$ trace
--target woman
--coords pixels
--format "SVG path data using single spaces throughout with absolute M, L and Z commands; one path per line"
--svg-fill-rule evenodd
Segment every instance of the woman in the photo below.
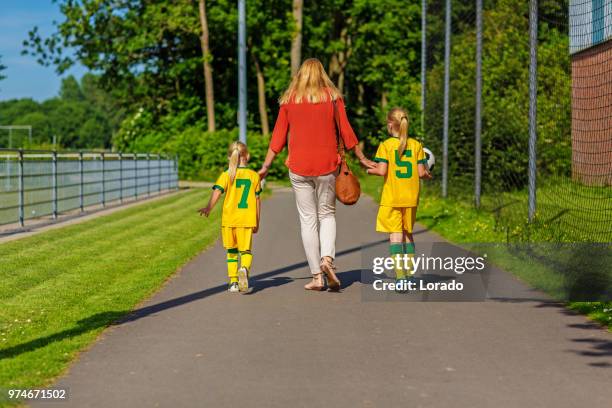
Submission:
M 312 281 L 305 285 L 306 290 L 321 291 L 325 289 L 322 273 L 327 276 L 328 285 L 331 290 L 340 290 L 340 282 L 335 272 L 336 268 L 334 264 L 336 232 L 335 209 L 335 182 L 339 161 L 337 150 L 337 139 L 334 113 L 338 114 L 340 133 L 347 151 L 353 151 L 365 168 L 373 168 L 377 165 L 365 157 L 358 146 L 358 141 L 349 123 L 341 95 L 328 76 L 319 60 L 312 58 L 304 62 L 286 90 L 279 100 L 280 108 L 265 161 L 259 173 L 262 178 L 266 175 L 275 157 L 286 146 L 289 133 L 287 165 L 299 215 L 303 245 L 312 275 Z

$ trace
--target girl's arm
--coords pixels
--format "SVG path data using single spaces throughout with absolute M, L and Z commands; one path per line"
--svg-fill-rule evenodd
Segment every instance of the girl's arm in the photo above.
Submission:
M 256 226 L 253 231 L 255 233 L 257 233 L 259 229 L 260 221 L 260 217 L 261 201 L 259 196 L 257 196 L 256 199 L 256 205 L 257 213 L 256 222 Z
M 432 179 L 432 176 L 430 172 L 428 171 L 427 167 L 423 164 L 418 164 L 417 168 L 418 170 L 419 177 L 423 179 Z
M 210 213 L 219 199 L 221 195 L 222 194 L 220 190 L 216 189 L 214 189 L 212 194 L 206 207 L 202 208 L 201 208 L 197 211 L 202 215 L 208 217 Z
M 376 163 L 372 162 L 376 165 L 372 168 L 368 168 L 366 171 L 368 174 L 381 176 L 385 176 L 387 173 L 388 168 L 388 164 L 384 162 L 380 162 Z

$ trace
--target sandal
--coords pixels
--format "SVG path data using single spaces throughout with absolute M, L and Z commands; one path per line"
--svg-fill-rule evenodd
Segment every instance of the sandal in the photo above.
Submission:
M 326 290 L 325 289 L 325 285 L 324 285 L 322 273 L 316 273 L 318 274 L 313 274 L 313 278 L 312 281 L 304 286 L 305 290 L 320 291 Z
M 341 283 L 336 274 L 336 267 L 333 263 L 332 257 L 324 256 L 321 260 L 320 266 L 322 271 L 326 274 L 329 289 L 333 291 L 339 291 L 341 287 Z

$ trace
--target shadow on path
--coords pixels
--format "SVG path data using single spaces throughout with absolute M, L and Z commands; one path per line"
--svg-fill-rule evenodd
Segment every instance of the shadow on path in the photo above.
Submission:
M 0 350 L 0 360 L 14 357 L 24 353 L 42 348 L 52 343 L 75 337 L 90 331 L 103 327 L 131 322 L 168 309 L 176 307 L 214 295 L 225 292 L 227 288 L 227 284 L 223 284 L 173 299 L 137 309 L 132 311 L 109 311 L 95 314 L 87 318 L 78 321 L 75 327 Z M 276 277 L 278 275 L 308 266 L 307 262 L 300 262 L 264 273 L 253 276 L 251 280 L 255 293 L 270 288 L 277 287 L 295 280 L 289 277 Z M 347 287 L 360 279 L 360 270 L 354 270 L 337 273 L 343 282 L 343 287 Z M 387 241 L 383 240 L 346 249 L 337 253 L 337 258 L 369 247 L 374 246 Z

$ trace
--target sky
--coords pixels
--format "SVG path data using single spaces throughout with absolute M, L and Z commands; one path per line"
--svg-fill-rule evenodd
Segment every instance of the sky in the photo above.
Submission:
M 53 21 L 62 21 L 62 15 L 59 10 L 59 5 L 51 0 L 0 0 L 0 54 L 2 64 L 8 68 L 1 73 L 8 77 L 0 82 L 0 101 L 18 98 L 31 98 L 41 101 L 58 95 L 62 78 L 71 74 L 79 78 L 86 72 L 85 68 L 79 65 L 72 68 L 60 77 L 55 71 L 55 67 L 44 67 L 38 64 L 33 56 L 21 55 L 23 41 L 28 39 L 28 31 L 37 25 L 40 33 L 45 37 L 54 31 Z

